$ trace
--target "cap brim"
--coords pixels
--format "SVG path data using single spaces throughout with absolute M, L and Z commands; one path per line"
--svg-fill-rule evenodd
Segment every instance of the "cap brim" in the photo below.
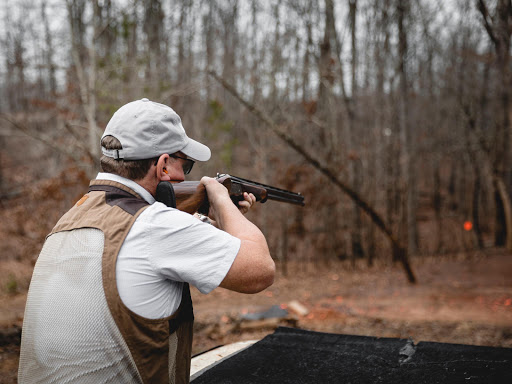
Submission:
M 207 146 L 200 143 L 192 139 L 188 138 L 188 142 L 186 146 L 181 149 L 181 152 L 193 159 L 197 161 L 206 161 L 210 159 L 211 155 L 211 151 Z

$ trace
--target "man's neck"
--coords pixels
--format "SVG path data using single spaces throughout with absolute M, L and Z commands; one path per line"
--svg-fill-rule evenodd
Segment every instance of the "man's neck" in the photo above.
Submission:
M 145 189 L 155 198 L 157 185 L 158 183 L 154 180 L 152 179 L 155 179 L 148 176 L 150 175 L 146 175 L 146 177 L 141 179 L 136 180 L 132 180 L 135 182 L 139 185 Z

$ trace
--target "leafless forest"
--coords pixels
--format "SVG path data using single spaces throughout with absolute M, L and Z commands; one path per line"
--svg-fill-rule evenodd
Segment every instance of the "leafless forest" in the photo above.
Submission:
M 414 259 L 493 246 L 512 248 L 511 168 L 511 63 L 512 4 L 510 0 L 337 0 L 314 1 L 304 0 L 174 0 L 90 0 L 3 0 L 1 7 L 0 50 L 0 174 L 2 261 L 15 265 L 34 262 L 44 238 L 60 215 L 78 199 L 98 170 L 99 139 L 112 113 L 126 102 L 144 97 L 172 106 L 179 113 L 190 136 L 209 144 L 214 155 L 210 162 L 196 166 L 189 179 L 228 173 L 305 194 L 305 209 L 269 201 L 249 214 L 267 235 L 274 256 L 285 273 L 288 261 L 329 264 L 343 260 L 372 265 L 377 261 L 401 263 L 410 281 L 415 280 Z M 14 271 L 3 285 L 22 290 L 29 281 L 18 281 Z

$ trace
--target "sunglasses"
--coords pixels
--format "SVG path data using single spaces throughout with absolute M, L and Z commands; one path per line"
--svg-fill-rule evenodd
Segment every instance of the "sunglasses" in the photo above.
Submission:
M 185 160 L 184 161 L 182 164 L 182 168 L 185 175 L 189 174 L 191 171 L 195 162 L 195 161 L 191 159 L 178 156 L 174 154 L 170 154 L 169 156 L 173 158 Z

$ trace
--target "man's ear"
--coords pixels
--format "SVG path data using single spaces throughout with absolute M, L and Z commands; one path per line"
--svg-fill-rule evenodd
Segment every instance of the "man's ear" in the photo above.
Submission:
M 159 158 L 157 162 L 156 169 L 156 176 L 159 181 L 170 181 L 171 179 L 168 173 L 167 167 L 169 166 L 169 156 L 168 154 L 164 154 L 159 157 Z

